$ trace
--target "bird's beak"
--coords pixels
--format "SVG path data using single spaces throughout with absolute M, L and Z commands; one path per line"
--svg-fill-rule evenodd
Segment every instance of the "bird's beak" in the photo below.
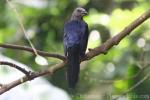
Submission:
M 82 14 L 83 15 L 87 15 L 89 13 L 87 11 L 83 11 Z

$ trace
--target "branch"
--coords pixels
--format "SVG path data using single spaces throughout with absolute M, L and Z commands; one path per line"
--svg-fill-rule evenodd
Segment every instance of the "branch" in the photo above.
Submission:
M 33 79 L 38 77 L 41 76 L 48 74 L 52 75 L 53 73 L 59 69 L 60 69 L 66 64 L 64 61 L 63 63 L 57 64 L 53 66 L 52 66 L 48 69 L 43 71 L 33 72 L 30 74 L 30 77 L 26 76 L 25 76 L 10 83 L 9 84 L 1 85 L 0 90 L 0 95 L 4 93 L 12 88 L 17 86 L 27 81 L 33 80 Z
M 90 76 L 86 76 L 89 77 L 89 80 L 95 81 L 95 80 L 99 82 L 99 83 L 106 84 L 112 84 L 117 81 L 122 81 L 123 79 L 123 81 L 132 79 L 137 78 L 140 74 L 141 76 L 142 72 L 144 72 L 148 67 L 149 69 L 150 65 L 149 67 L 150 64 L 148 64 L 144 67 L 143 67 L 136 73 L 132 76 L 128 77 L 125 77 L 121 79 L 109 80 L 103 80 L 105 79 L 101 80 L 92 78 L 94 77 L 90 78 Z
M 15 68 L 23 73 L 28 76 L 30 75 L 30 71 L 28 71 L 23 68 L 22 68 L 19 66 L 15 64 L 8 62 L 4 61 L 0 61 L 0 65 L 7 65 L 12 67 Z
M 143 79 L 142 79 L 130 88 L 117 97 L 112 100 L 116 100 L 120 97 L 124 95 L 125 95 L 130 92 L 141 84 L 150 77 L 150 73 L 149 73 L 145 75 Z
M 98 55 L 102 54 L 106 54 L 109 49 L 115 45 L 119 44 L 120 41 L 132 31 L 146 20 L 150 17 L 150 10 L 149 10 L 144 13 L 138 18 L 130 24 L 117 35 L 108 40 L 100 46 L 95 48 L 91 50 L 86 54 L 86 58 L 82 59 L 82 61 L 90 59 Z M 53 66 L 51 67 L 47 70 L 37 72 L 33 72 L 32 75 L 29 76 L 31 77 L 25 76 L 17 80 L 5 85 L 0 88 L 0 94 L 1 94 L 16 86 L 25 82 L 31 80 L 40 76 L 42 76 L 48 74 L 53 75 L 51 74 L 63 67 L 66 63 L 65 57 L 57 54 L 49 54 L 49 53 L 37 50 L 38 53 L 43 56 L 47 56 L 57 58 L 63 60 L 64 62 Z M 17 49 L 23 50 L 34 53 L 32 48 L 19 46 L 13 45 L 0 44 L 0 47 L 6 48 Z M 145 81 L 145 78 L 144 79 Z
M 4 44 L 0 43 L 0 47 L 5 48 L 14 49 L 18 50 L 22 50 L 27 51 L 35 55 L 34 49 L 26 46 L 12 45 L 8 44 Z M 66 58 L 64 56 L 57 54 L 45 52 L 38 50 L 36 50 L 37 53 L 42 56 L 49 57 L 53 57 L 64 61 Z
M 126 27 L 119 33 L 115 36 L 109 39 L 104 43 L 102 45 L 95 48 L 91 50 L 86 54 L 87 58 L 88 59 L 82 59 L 85 60 L 90 59 L 100 54 L 106 54 L 108 50 L 114 46 L 115 45 L 119 44 L 120 41 L 124 38 L 125 38 L 125 36 L 129 35 L 131 32 L 141 24 L 150 17 L 150 9 L 148 10 L 144 13 L 138 18 L 131 23 Z

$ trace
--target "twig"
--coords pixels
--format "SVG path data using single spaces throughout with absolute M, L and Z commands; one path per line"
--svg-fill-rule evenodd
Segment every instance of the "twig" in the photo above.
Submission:
M 6 1 L 10 7 L 14 12 L 16 14 L 16 18 L 17 18 L 18 22 L 28 42 L 28 41 L 31 47 L 31 48 L 28 48 L 26 50 L 28 49 L 30 52 L 32 51 L 35 55 L 39 55 L 39 51 L 36 50 L 36 48 L 34 47 L 33 43 L 30 40 L 28 36 L 20 16 L 21 17 L 17 10 L 14 6 L 9 0 L 6 0 Z M 65 60 L 65 57 L 62 57 L 63 56 L 57 55 L 57 54 L 48 54 L 48 53 L 44 53 L 40 51 L 40 53 L 45 54 L 55 58 L 54 57 L 62 60 Z M 17 49 L 22 48 L 23 49 L 23 47 L 20 47 Z M 10 45 L 7 45 L 7 46 L 10 46 Z M 11 45 L 12 47 L 13 45 Z M 15 45 L 14 46 L 15 47 Z M 31 49 L 31 48 L 33 48 Z M 25 49 L 24 49 L 25 50 Z M 29 49 L 30 49 L 30 50 Z
M 31 48 L 26 46 L 12 45 L 8 44 L 4 44 L 0 43 L 0 47 L 5 48 L 14 49 L 18 50 L 22 50 L 30 52 L 34 54 L 35 54 L 34 50 Z M 66 58 L 63 56 L 58 54 L 50 53 L 38 50 L 36 50 L 39 55 L 47 57 L 53 57 L 64 61 Z
M 7 65 L 12 67 L 15 68 L 23 73 L 28 76 L 30 76 L 30 74 L 31 72 L 26 70 L 23 68 L 22 68 L 19 66 L 15 64 L 8 62 L 4 61 L 0 61 L 0 65 Z
M 137 87 L 150 77 L 150 73 L 149 73 L 145 75 L 143 79 L 142 79 L 130 88 L 117 97 L 112 100 L 116 100 L 120 97 L 127 94 L 128 93 Z
M 150 67 L 150 66 L 145 66 L 147 67 L 142 67 L 137 73 L 130 77 L 126 77 L 121 79 L 109 80 L 101 80 L 92 78 L 89 80 L 93 80 L 94 81 L 95 79 L 96 82 L 99 81 L 99 83 L 110 84 L 111 84 L 117 81 L 126 80 L 133 79 L 139 76 L 145 69 Z
M 18 23 L 19 23 L 22 30 L 26 38 L 33 50 L 35 54 L 35 55 L 39 55 L 38 54 L 34 46 L 30 40 L 24 27 L 23 23 L 19 14 L 17 10 L 12 3 L 8 0 L 6 0 L 6 1 L 12 10 L 12 12 L 13 10 L 16 15 L 16 19 L 17 17 Z
M 42 76 L 48 74 L 52 75 L 53 73 L 59 69 L 60 69 L 67 63 L 63 62 L 59 64 L 57 64 L 55 65 L 50 67 L 49 69 L 42 71 L 37 72 L 33 72 L 30 76 L 30 77 L 25 76 L 8 84 L 5 84 L 5 86 L 2 85 L 1 89 L 0 87 L 0 95 L 4 93 L 14 87 L 16 87 L 16 86 L 21 84 L 27 81 L 32 80 L 35 78 L 40 77 L 38 76 Z
M 145 69 L 150 67 L 150 66 L 146 66 L 144 67 L 143 67 L 134 75 L 133 76 L 122 79 L 120 80 L 127 80 L 137 78 Z M 117 80 L 116 79 L 116 81 L 117 81 Z

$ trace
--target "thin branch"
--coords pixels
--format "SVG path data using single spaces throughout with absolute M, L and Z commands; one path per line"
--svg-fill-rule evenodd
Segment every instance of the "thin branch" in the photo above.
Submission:
M 130 92 L 141 84 L 150 77 L 150 73 L 149 73 L 145 75 L 143 79 L 142 79 L 130 88 L 117 97 L 112 100 L 116 100 L 120 97 L 124 95 L 125 95 Z
M 53 73 L 59 69 L 60 69 L 67 63 L 63 62 L 62 63 L 54 65 L 55 66 L 52 66 L 48 69 L 43 71 L 35 72 L 31 73 L 30 77 L 26 76 L 23 76 L 23 77 L 12 82 L 8 84 L 2 85 L 0 89 L 0 95 L 4 93 L 12 88 L 17 86 L 27 81 L 33 80 L 33 79 L 38 77 L 41 76 L 48 74 L 52 75 Z
M 22 68 L 19 66 L 15 64 L 8 62 L 4 61 L 0 61 L 0 65 L 7 65 L 12 67 L 20 71 L 26 75 L 29 76 L 31 72 L 26 70 L 23 68 Z
M 142 67 L 137 73 L 132 76 L 122 79 L 119 79 L 122 80 L 128 80 L 136 78 L 147 68 L 149 68 L 150 66 L 144 66 L 146 67 Z M 120 80 L 115 80 L 115 81 L 119 81 Z
M 117 35 L 112 38 L 108 40 L 103 44 L 102 45 L 91 50 L 85 55 L 88 56 L 84 59 L 82 59 L 82 61 L 90 59 L 98 55 L 107 53 L 108 50 L 115 45 L 116 45 L 126 36 L 137 27 L 150 17 L 150 10 L 147 11 L 134 21 L 130 24 Z M 44 56 L 44 55 L 46 56 L 48 55 L 51 57 L 53 57 L 63 60 L 64 62 L 59 64 L 52 67 L 50 67 L 50 69 L 43 71 L 36 72 L 32 73 L 31 77 L 29 77 L 25 76 L 19 79 L 8 84 L 4 87 L 2 86 L 0 89 L 0 94 L 1 94 L 16 86 L 25 82 L 31 80 L 40 76 L 46 75 L 47 74 L 51 74 L 56 71 L 63 67 L 66 63 L 64 59 L 65 57 L 60 55 L 50 54 L 50 55 L 42 51 L 36 51 L 40 54 Z M 32 48 L 24 47 L 26 48 L 22 47 L 20 49 L 20 45 L 18 48 L 18 46 L 6 45 L 0 44 L 0 47 L 7 48 L 17 49 L 24 50 L 34 53 Z M 147 78 L 145 78 L 138 83 L 139 84 L 143 82 L 143 81 L 147 79 Z M 150 75 L 148 73 L 148 76 L 147 77 Z M 135 87 L 138 86 L 137 84 Z
M 16 15 L 16 19 L 17 17 L 18 23 L 19 23 L 22 30 L 26 38 L 33 50 L 36 56 L 37 55 L 38 55 L 36 50 L 34 46 L 29 38 L 29 36 L 28 36 L 22 21 L 21 18 L 21 17 L 17 10 L 12 3 L 8 0 L 6 0 L 6 1 L 12 10 L 12 12 L 13 10 Z
M 34 48 L 32 48 L 25 46 L 14 45 L 10 44 L 12 45 L 8 44 L 4 44 L 0 43 L 0 47 L 5 48 L 13 49 L 18 50 L 22 50 L 30 52 L 34 54 L 35 56 L 35 53 L 33 49 Z M 53 57 L 64 61 L 66 58 L 63 56 L 59 54 L 50 53 L 38 50 L 36 50 L 39 55 L 47 57 Z
M 88 80 L 94 80 L 92 81 L 96 80 L 94 81 L 99 81 L 99 83 L 108 84 L 112 84 L 117 81 L 120 81 L 125 80 L 123 81 L 133 79 L 138 77 L 145 69 L 150 67 L 150 66 L 145 66 L 147 67 L 142 67 L 137 73 L 132 76 L 123 78 L 122 79 L 108 80 L 102 80 L 91 78 Z

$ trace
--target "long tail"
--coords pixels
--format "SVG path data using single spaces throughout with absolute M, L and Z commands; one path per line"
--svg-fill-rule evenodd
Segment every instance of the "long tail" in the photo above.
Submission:
M 68 61 L 67 76 L 68 84 L 70 88 L 75 88 L 77 81 L 78 83 L 79 71 L 80 67 L 79 56 L 79 46 L 77 45 L 75 45 L 69 48 L 68 49 Z

